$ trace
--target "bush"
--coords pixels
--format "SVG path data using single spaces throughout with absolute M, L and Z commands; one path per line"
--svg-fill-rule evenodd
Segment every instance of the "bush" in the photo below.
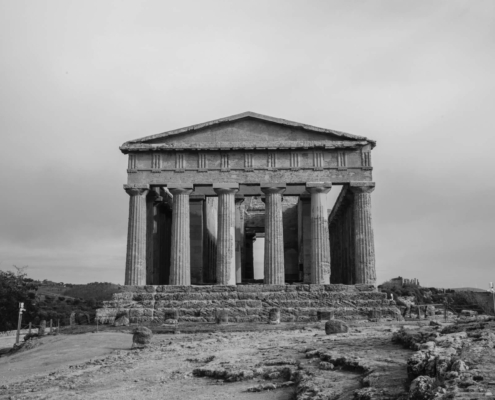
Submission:
M 60 301 L 64 301 L 65 299 L 65 297 L 61 296 L 59 296 L 58 299 Z

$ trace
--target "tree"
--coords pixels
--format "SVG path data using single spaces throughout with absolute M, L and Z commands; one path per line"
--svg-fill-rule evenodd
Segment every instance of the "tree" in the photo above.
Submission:
M 23 317 L 23 324 L 33 320 L 37 313 L 37 307 L 30 295 L 31 292 L 37 290 L 37 286 L 32 281 L 26 280 L 25 268 L 17 269 L 16 273 L 9 271 L 0 271 L 0 331 L 9 330 L 13 330 L 17 328 L 18 315 L 19 309 L 19 303 L 23 301 L 25 310 Z

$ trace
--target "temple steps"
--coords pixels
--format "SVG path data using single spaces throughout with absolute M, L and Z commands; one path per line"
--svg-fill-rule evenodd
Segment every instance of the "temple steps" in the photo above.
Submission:
M 126 314 L 131 322 L 160 321 L 177 318 L 185 322 L 214 322 L 217 309 L 228 310 L 230 322 L 268 322 L 269 309 L 277 308 L 281 311 L 281 322 L 316 321 L 331 312 L 336 318 L 347 319 L 366 319 L 377 314 L 387 318 L 399 318 L 400 313 L 394 302 L 386 299 L 386 294 L 378 292 L 372 285 L 299 285 L 260 285 L 216 286 L 126 286 L 124 291 L 113 295 L 113 300 L 104 302 L 103 308 L 97 310 L 97 317 L 100 323 L 112 323 L 117 315 Z

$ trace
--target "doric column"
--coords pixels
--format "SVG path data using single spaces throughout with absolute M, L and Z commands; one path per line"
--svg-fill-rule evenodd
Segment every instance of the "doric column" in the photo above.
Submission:
M 265 240 L 264 263 L 264 284 L 285 284 L 284 267 L 284 249 L 283 230 L 282 207 L 282 195 L 285 190 L 285 185 L 281 186 L 263 187 L 261 189 L 266 196 L 265 201 Z
M 242 278 L 244 254 L 244 209 L 243 205 L 244 201 L 244 195 L 235 195 L 235 235 L 236 271 L 236 283 L 242 283 Z
M 330 284 L 330 247 L 328 227 L 327 204 L 327 199 L 326 195 L 331 189 L 331 183 L 324 182 L 306 183 L 306 189 L 311 195 L 311 284 Z
M 216 280 L 219 285 L 236 285 L 236 278 L 235 237 L 235 194 L 238 190 L 238 184 L 219 184 L 213 186 L 214 190 L 218 196 L 218 227 L 217 250 L 217 261 Z
M 190 264 L 190 224 L 189 195 L 192 191 L 192 188 L 174 187 L 168 187 L 173 196 L 172 227 L 171 261 L 170 272 L 170 276 L 169 285 L 190 285 L 191 281 Z
M 125 285 L 146 285 L 146 196 L 149 189 L 149 185 L 124 185 L 125 191 L 130 195 L 128 229 L 125 278 Z
M 354 194 L 354 203 L 353 207 L 355 235 L 354 261 L 355 263 L 355 284 L 376 284 L 374 237 L 372 225 L 371 202 L 371 198 L 370 193 L 374 190 L 375 184 L 372 182 L 351 182 L 350 188 Z

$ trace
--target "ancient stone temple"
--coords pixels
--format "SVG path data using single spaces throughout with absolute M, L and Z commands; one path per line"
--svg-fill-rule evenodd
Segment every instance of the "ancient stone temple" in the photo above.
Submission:
M 126 142 L 120 150 L 129 157 L 128 182 L 124 187 L 130 198 L 127 255 L 125 283 L 129 285 L 170 285 L 209 284 L 234 285 L 252 278 L 252 255 L 248 251 L 256 234 L 264 234 L 265 242 L 264 281 L 268 284 L 284 284 L 286 280 L 317 284 L 342 283 L 375 284 L 375 263 L 370 194 L 374 188 L 372 180 L 371 151 L 375 143 L 367 138 L 301 124 L 248 112 L 242 114 Z M 338 185 L 344 187 L 329 219 L 325 194 Z M 246 204 L 255 211 L 253 198 L 258 200 L 258 214 L 246 211 Z
M 375 290 L 375 261 L 371 206 L 371 194 L 375 185 L 372 179 L 371 152 L 376 142 L 364 137 L 247 112 L 237 115 L 126 142 L 119 149 L 128 156 L 128 182 L 123 186 L 129 197 L 129 216 L 125 284 L 142 294 L 130 294 L 114 300 L 131 302 L 124 307 L 133 308 L 138 301 L 141 314 L 156 317 L 176 308 L 186 317 L 204 318 L 207 306 L 236 308 L 244 318 L 252 316 L 272 305 L 283 305 L 282 316 L 307 314 L 314 317 L 321 308 L 342 306 L 344 296 L 352 307 L 386 305 L 387 300 Z M 262 281 L 254 276 L 254 242 L 262 237 L 264 241 L 264 260 Z M 327 193 L 332 190 L 341 190 L 336 202 L 330 212 L 327 203 Z M 277 303 L 267 301 L 273 297 L 283 302 Z M 110 303 L 106 307 L 115 309 L 116 304 Z M 279 291 L 280 296 L 269 295 Z

